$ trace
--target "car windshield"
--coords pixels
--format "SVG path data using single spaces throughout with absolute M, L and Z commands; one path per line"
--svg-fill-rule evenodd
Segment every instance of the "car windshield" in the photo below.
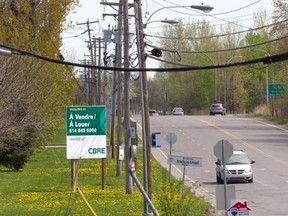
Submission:
M 221 107 L 221 104 L 214 104 L 211 106 L 216 108 L 218 107 Z
M 174 108 L 174 111 L 178 112 L 182 112 L 183 111 L 182 108 Z
M 226 161 L 226 165 L 239 164 L 250 164 L 250 162 L 248 158 L 245 154 L 234 154 L 227 160 Z

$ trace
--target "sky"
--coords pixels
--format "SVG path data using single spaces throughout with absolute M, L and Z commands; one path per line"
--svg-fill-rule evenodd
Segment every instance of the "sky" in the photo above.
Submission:
M 253 15 L 261 10 L 265 10 L 267 12 L 267 16 L 270 17 L 273 11 L 273 0 L 209 0 L 205 1 L 193 0 L 182 0 L 177 2 L 182 4 L 173 3 L 177 1 L 167 0 L 142 0 L 142 6 L 143 21 L 144 25 L 149 19 L 145 33 L 153 35 L 161 34 L 161 29 L 165 24 L 161 23 L 160 20 L 167 19 L 171 20 L 172 19 L 194 20 L 203 19 L 207 20 L 214 25 L 226 25 L 230 22 L 235 22 L 237 21 L 242 31 L 253 27 Z M 76 25 L 81 23 L 85 23 L 89 20 L 90 22 L 97 21 L 99 22 L 89 25 L 92 30 L 92 35 L 96 37 L 103 37 L 103 30 L 111 29 L 115 29 L 117 25 L 117 20 L 112 16 L 103 16 L 103 13 L 110 14 L 117 14 L 117 7 L 111 8 L 113 7 L 101 5 L 102 0 L 80 0 L 81 7 L 78 7 L 66 17 L 66 21 L 72 23 L 74 27 L 65 31 L 61 34 L 63 39 L 62 52 L 66 60 L 79 63 L 81 60 L 90 58 L 86 56 L 89 52 L 87 48 L 88 34 L 83 32 L 87 29 L 87 25 Z M 200 5 L 203 4 L 212 6 L 215 8 L 209 13 L 204 13 L 197 10 L 193 10 L 187 7 L 184 8 L 179 6 Z M 147 60 L 147 68 L 153 68 L 158 67 L 158 63 L 153 60 Z M 132 19 L 130 20 L 132 33 L 135 33 L 134 25 L 135 21 Z M 115 46 L 112 42 L 108 47 L 107 51 L 112 52 Z M 129 8 L 129 14 L 133 13 L 133 8 Z M 120 2 L 116 0 L 104 1 L 107 2 Z M 153 45 L 158 43 L 151 38 Z M 172 6 L 178 6 L 172 9 L 168 7 Z M 130 0 L 129 3 L 133 3 L 133 0 Z

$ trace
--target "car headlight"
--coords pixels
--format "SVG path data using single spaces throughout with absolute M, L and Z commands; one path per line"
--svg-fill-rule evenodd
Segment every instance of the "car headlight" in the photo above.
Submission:
M 252 169 L 251 168 L 247 168 L 246 170 L 245 168 L 245 173 L 251 173 L 252 171 Z

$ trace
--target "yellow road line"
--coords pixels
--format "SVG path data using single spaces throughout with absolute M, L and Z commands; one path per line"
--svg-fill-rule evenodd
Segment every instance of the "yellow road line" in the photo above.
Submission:
M 288 163 L 284 161 L 270 155 L 264 152 L 260 149 L 239 138 L 233 134 L 208 121 L 206 121 L 196 117 L 192 117 L 195 119 L 218 130 L 220 131 L 229 137 L 237 141 L 243 145 L 265 157 L 280 163 L 286 166 L 288 166 Z

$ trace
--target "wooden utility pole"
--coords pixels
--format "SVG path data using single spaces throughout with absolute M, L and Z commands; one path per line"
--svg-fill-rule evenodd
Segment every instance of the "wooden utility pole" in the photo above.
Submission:
M 141 89 L 142 111 L 142 124 L 143 146 L 143 160 L 144 188 L 150 199 L 152 199 L 152 181 L 151 158 L 151 153 L 150 134 L 150 130 L 149 107 L 148 99 L 147 78 L 147 71 L 141 73 Z M 136 27 L 137 37 L 137 44 L 138 54 L 139 68 L 144 69 L 146 68 L 146 62 L 144 48 L 145 50 L 144 40 L 143 25 L 141 5 L 141 0 L 134 0 L 135 6 Z M 146 214 L 148 211 L 148 206 L 146 202 L 144 202 L 144 213 Z
M 94 47 L 92 42 L 91 33 L 90 24 L 96 23 L 100 21 L 94 21 L 90 22 L 88 18 L 87 22 L 83 23 L 77 23 L 77 25 L 87 25 L 88 37 L 89 37 L 88 46 L 90 52 L 91 62 L 92 65 L 96 65 L 95 62 L 96 64 L 95 58 L 96 52 L 93 53 L 93 47 Z M 89 95 L 89 105 L 91 105 L 95 104 L 93 96 L 97 95 L 96 94 L 96 91 L 94 89 L 94 84 L 96 84 L 96 78 L 95 69 L 91 69 L 90 72 L 91 74 L 88 76 L 91 78 L 89 83 L 90 89 L 89 87 L 91 95 Z
M 119 71 L 115 73 L 117 77 L 116 81 L 118 82 L 117 93 L 117 114 L 118 118 L 117 139 L 117 153 L 116 162 L 117 164 L 116 175 L 119 176 L 121 175 L 122 167 L 122 162 L 120 159 L 120 153 L 122 146 L 122 139 L 121 126 L 120 128 L 121 122 L 121 71 Z M 116 45 L 116 67 L 121 67 L 122 61 L 122 36 L 123 12 L 122 3 L 123 5 L 123 0 L 119 0 L 119 4 L 118 15 L 117 33 L 118 37 L 117 36 L 117 41 L 115 41 Z M 113 147 L 112 145 L 112 149 L 114 149 Z
M 124 120 L 125 134 L 125 163 L 126 185 L 126 192 L 127 194 L 131 194 L 133 189 L 132 184 L 132 179 L 129 172 L 131 159 L 130 154 L 131 145 L 130 140 L 130 116 L 129 95 L 129 88 L 130 72 L 125 71 L 127 72 L 124 72 Z M 123 15 L 124 37 L 124 68 L 129 68 L 129 30 L 128 9 L 128 0 L 123 0 Z
M 120 161 L 120 151 L 123 149 L 121 124 L 122 122 L 122 103 L 121 96 L 122 84 L 122 80 L 121 71 L 113 71 L 113 81 L 112 100 L 112 110 L 111 127 L 110 144 L 112 148 L 112 158 L 114 158 L 115 144 L 114 136 L 115 122 L 115 116 L 117 112 L 117 121 L 118 123 L 117 132 L 117 146 L 116 169 L 116 176 L 120 176 L 122 171 L 122 158 Z M 100 4 L 110 6 L 114 8 L 118 6 L 118 14 L 109 14 L 103 13 L 103 16 L 109 16 L 118 17 L 117 29 L 115 31 L 114 44 L 115 42 L 115 66 L 119 68 L 122 67 L 122 46 L 123 12 L 123 0 L 119 0 L 119 3 L 113 2 L 100 2 Z M 116 110 L 116 97 L 117 99 L 117 111 Z

